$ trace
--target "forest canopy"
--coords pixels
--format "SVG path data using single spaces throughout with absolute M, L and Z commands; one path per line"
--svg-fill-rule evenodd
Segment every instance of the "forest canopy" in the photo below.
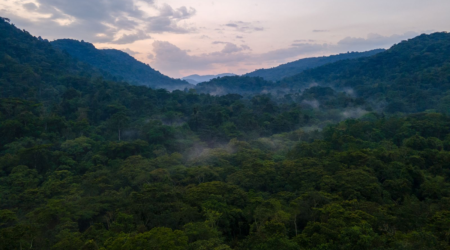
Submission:
M 105 250 L 131 249 L 168 250 L 213 250 L 380 249 L 450 249 L 450 119 L 447 106 L 450 40 L 445 32 L 423 36 L 404 42 L 371 57 L 342 61 L 309 70 L 277 83 L 249 77 L 226 77 L 200 84 L 197 89 L 169 90 L 138 86 L 121 81 L 55 47 L 49 41 L 34 37 L 0 17 L 0 249 Z M 207 94 L 225 86 L 237 93 Z

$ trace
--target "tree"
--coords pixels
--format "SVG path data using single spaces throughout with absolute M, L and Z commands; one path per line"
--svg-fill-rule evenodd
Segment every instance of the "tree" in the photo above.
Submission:
M 125 112 L 121 111 L 111 116 L 109 122 L 112 127 L 117 129 L 118 133 L 118 140 L 121 141 L 122 137 L 122 131 L 129 121 L 129 117 L 127 116 Z
M 127 249 L 146 250 L 183 250 L 187 248 L 188 242 L 188 238 L 183 232 L 178 230 L 172 231 L 172 229 L 168 228 L 157 227 L 147 232 L 135 235 L 135 236 L 124 234 L 119 235 L 117 238 L 108 240 L 106 244 L 108 250 L 123 250 Z

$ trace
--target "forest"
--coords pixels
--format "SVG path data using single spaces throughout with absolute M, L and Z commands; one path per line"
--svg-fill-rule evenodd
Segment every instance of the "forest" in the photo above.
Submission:
M 342 53 L 337 55 L 318 57 L 301 59 L 296 61 L 287 63 L 273 68 L 267 69 L 260 69 L 250 73 L 245 74 L 245 76 L 256 77 L 261 77 L 269 81 L 279 81 L 284 78 L 294 76 L 301 73 L 306 70 L 319 67 L 328 64 L 344 60 L 360 58 L 373 56 L 374 55 L 386 51 L 383 49 L 376 49 L 371 51 L 363 52 L 352 52 Z
M 450 141 L 449 90 L 450 40 L 445 32 L 426 35 L 400 43 L 389 50 L 366 58 L 349 59 L 325 65 L 276 82 L 250 77 L 226 77 L 199 84 L 197 88 L 169 91 L 134 84 L 76 58 L 42 38 L 35 37 L 0 17 L 0 249 L 105 250 L 135 249 L 146 250 L 284 250 L 399 249 L 408 250 L 427 249 L 450 250 Z M 223 85 L 234 90 L 220 92 Z

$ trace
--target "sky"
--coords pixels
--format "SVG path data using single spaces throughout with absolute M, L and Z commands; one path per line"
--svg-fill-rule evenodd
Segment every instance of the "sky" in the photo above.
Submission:
M 83 0 L 0 0 L 0 16 L 10 18 L 12 23 L 36 36 L 51 40 L 69 38 L 93 43 L 98 48 L 112 48 L 121 50 L 167 75 L 177 78 L 192 74 L 247 73 L 257 69 L 274 67 L 278 65 L 303 58 L 390 47 L 395 44 L 423 33 L 450 31 L 450 0 L 275 0 Z

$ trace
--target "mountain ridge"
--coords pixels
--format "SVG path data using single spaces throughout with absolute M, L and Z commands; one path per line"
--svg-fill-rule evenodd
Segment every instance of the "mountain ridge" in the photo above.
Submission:
M 236 74 L 228 73 L 222 73 L 224 74 L 210 75 L 201 75 L 195 74 L 181 78 L 183 80 L 187 81 L 192 84 L 196 85 L 200 83 L 209 81 L 213 79 L 224 77 L 232 76 L 236 76 Z
M 386 51 L 370 57 L 341 61 L 308 70 L 296 75 L 282 80 L 279 84 L 293 88 L 300 89 L 312 83 L 324 86 L 332 86 L 338 88 L 352 88 L 360 97 L 390 103 L 387 108 L 392 112 L 419 112 L 431 109 L 439 109 L 447 113 L 450 109 L 450 96 L 448 92 L 450 88 L 450 34 L 446 32 L 437 32 L 428 35 L 424 34 L 396 44 Z M 441 98 L 446 103 L 440 102 Z
M 360 52 L 351 52 L 343 53 L 335 55 L 327 56 L 306 58 L 298 60 L 267 69 L 261 69 L 245 74 L 245 76 L 256 77 L 261 77 L 266 80 L 273 81 L 278 81 L 284 78 L 288 77 L 293 76 L 300 73 L 305 70 L 322 66 L 323 65 L 343 60 L 354 59 L 364 57 L 369 57 L 374 55 L 385 51 L 385 49 L 375 49 L 370 51 Z
M 98 49 L 92 44 L 87 42 L 70 39 L 60 39 L 50 42 L 54 47 L 66 52 L 77 59 L 94 67 L 106 72 L 120 80 L 126 81 L 135 85 L 142 85 L 154 88 L 164 88 L 168 90 L 183 89 L 192 87 L 190 84 L 182 80 L 174 79 L 164 75 L 150 67 L 150 66 L 139 61 L 125 52 L 113 49 Z

